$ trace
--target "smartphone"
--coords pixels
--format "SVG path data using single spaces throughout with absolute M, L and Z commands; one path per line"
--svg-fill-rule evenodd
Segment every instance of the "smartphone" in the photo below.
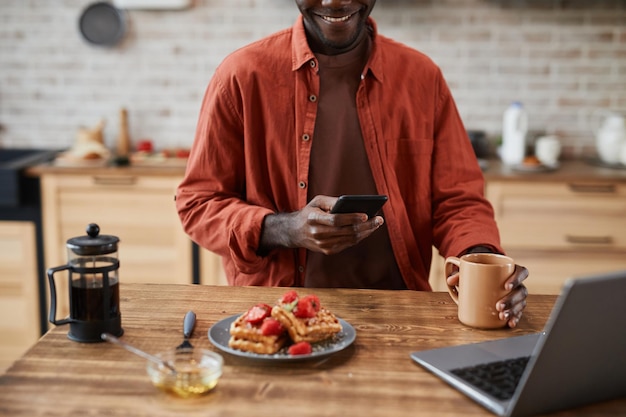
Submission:
M 370 219 L 377 214 L 388 199 L 387 195 L 341 195 L 333 207 L 331 211 L 332 214 L 343 213 L 366 213 Z

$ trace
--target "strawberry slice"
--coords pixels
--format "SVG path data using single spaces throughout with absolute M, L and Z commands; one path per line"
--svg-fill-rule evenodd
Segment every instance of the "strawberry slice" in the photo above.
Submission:
M 320 302 L 319 298 L 315 295 L 306 295 L 298 300 L 298 302 L 293 312 L 294 315 L 299 318 L 311 318 L 315 316 L 320 309 Z
M 297 300 L 298 299 L 298 295 L 296 291 L 294 290 L 289 290 L 291 291 L 287 291 L 279 300 L 279 304 L 289 304 Z
M 288 353 L 291 355 L 304 355 L 312 353 L 312 347 L 310 343 L 305 341 L 304 341 L 291 345 L 288 349 Z
M 270 316 L 271 311 L 271 307 L 268 305 L 263 303 L 259 303 L 249 309 L 247 313 L 245 318 L 248 323 L 255 325 L 261 323 L 266 317 Z
M 261 333 L 265 336 L 278 336 L 282 334 L 285 330 L 281 323 L 277 320 L 270 317 L 268 317 L 263 320 L 261 327 Z

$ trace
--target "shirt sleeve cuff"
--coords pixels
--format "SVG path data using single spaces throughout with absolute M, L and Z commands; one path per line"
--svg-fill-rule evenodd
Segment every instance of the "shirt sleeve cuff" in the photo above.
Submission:
M 273 213 L 271 210 L 256 207 L 249 212 L 240 214 L 240 221 L 232 222 L 237 226 L 232 229 L 229 235 L 229 243 L 228 243 L 230 255 L 237 269 L 244 274 L 254 274 L 267 267 L 268 258 L 260 256 L 257 252 L 260 239 L 263 221 L 266 215 Z
M 474 253 L 496 253 L 500 254 L 500 253 L 497 249 L 490 245 L 484 244 L 479 245 L 473 246 L 469 248 L 462 252 L 460 256 L 467 254 Z

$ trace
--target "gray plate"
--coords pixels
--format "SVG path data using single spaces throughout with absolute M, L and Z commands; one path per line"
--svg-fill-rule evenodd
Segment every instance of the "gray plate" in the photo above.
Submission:
M 352 344 L 356 337 L 356 331 L 350 324 L 340 318 L 339 321 L 342 326 L 342 330 L 331 339 L 321 342 L 312 344 L 313 352 L 307 355 L 288 355 L 286 346 L 275 354 L 260 354 L 242 351 L 230 348 L 228 344 L 230 337 L 229 331 L 231 323 L 237 319 L 241 314 L 237 314 L 224 319 L 218 322 L 211 327 L 208 332 L 208 338 L 216 347 L 224 352 L 237 356 L 258 360 L 271 361 L 297 361 L 320 358 L 336 353 L 346 348 Z

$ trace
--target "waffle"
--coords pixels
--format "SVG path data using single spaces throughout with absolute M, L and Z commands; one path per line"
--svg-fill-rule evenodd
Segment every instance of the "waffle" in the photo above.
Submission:
M 295 343 L 305 341 L 313 343 L 328 339 L 343 329 L 337 318 L 332 312 L 322 307 L 313 318 L 298 318 L 292 312 L 285 309 L 280 306 L 274 306 L 271 315 L 283 325 L 287 330 L 291 339 Z
M 231 348 L 253 353 L 266 354 L 272 354 L 277 352 L 287 343 L 287 338 L 285 333 L 279 336 L 273 335 L 267 336 L 262 334 L 260 326 L 255 326 L 247 322 L 245 319 L 246 314 L 242 314 L 230 325 L 230 338 L 228 344 Z

